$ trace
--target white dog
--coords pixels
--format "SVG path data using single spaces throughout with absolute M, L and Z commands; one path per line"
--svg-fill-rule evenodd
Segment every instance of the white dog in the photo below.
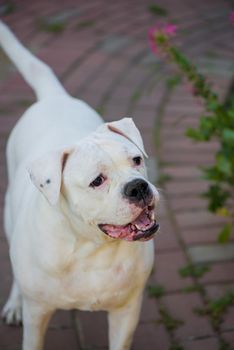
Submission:
M 154 186 L 146 180 L 146 172 L 143 157 L 145 153 L 140 133 L 130 118 L 125 118 L 119 121 L 104 124 L 98 114 L 85 103 L 68 95 L 49 67 L 35 57 L 21 45 L 5 24 L 0 23 L 0 44 L 37 94 L 38 102 L 31 106 L 19 121 L 11 133 L 7 147 L 7 155 L 9 182 L 5 205 L 5 228 L 10 247 L 10 254 L 14 276 L 14 280 L 10 296 L 3 310 L 3 316 L 7 323 L 20 322 L 22 313 L 24 329 L 23 342 L 23 350 L 38 350 L 43 348 L 43 339 L 50 317 L 56 309 L 104 310 L 108 311 L 109 331 L 109 345 L 111 350 L 130 349 L 133 334 L 139 318 L 143 289 L 152 268 L 154 256 L 153 240 L 150 240 L 159 227 L 154 217 L 154 209 L 159 196 Z

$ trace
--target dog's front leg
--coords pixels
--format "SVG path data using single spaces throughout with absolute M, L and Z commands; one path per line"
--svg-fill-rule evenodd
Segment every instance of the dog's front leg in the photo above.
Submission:
M 47 327 L 49 321 L 54 311 L 50 309 L 47 305 L 41 304 L 37 302 L 29 300 L 24 298 L 23 303 L 23 324 L 24 328 L 23 337 L 23 350 L 43 350 L 44 337 Z
M 137 325 L 139 318 L 141 308 L 142 300 L 142 293 L 137 295 L 130 299 L 128 303 L 126 303 L 123 307 L 110 311 L 108 315 L 109 329 L 109 340 L 110 350 L 129 350 L 131 346 L 133 335 Z

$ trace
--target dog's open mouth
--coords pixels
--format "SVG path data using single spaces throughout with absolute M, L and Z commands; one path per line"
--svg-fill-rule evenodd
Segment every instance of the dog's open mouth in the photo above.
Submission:
M 99 227 L 104 233 L 113 238 L 120 238 L 129 241 L 145 241 L 150 240 L 153 236 L 159 229 L 159 224 L 156 223 L 154 212 L 154 206 L 147 206 L 141 213 L 134 221 L 126 225 L 118 225 L 104 224 L 100 224 Z

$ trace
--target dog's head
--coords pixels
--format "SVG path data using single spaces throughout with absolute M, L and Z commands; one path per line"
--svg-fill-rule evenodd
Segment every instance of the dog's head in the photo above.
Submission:
M 131 118 L 125 118 L 120 121 L 104 124 L 86 138 L 81 140 L 78 144 L 71 149 L 51 153 L 33 163 L 29 170 L 32 181 L 44 195 L 51 205 L 56 205 L 61 197 L 65 199 L 70 212 L 81 222 L 84 230 L 98 228 L 111 238 L 120 238 L 130 241 L 140 240 L 144 241 L 150 239 L 159 227 L 154 216 L 155 205 L 159 197 L 157 190 L 147 179 L 146 170 L 143 156 L 146 156 L 141 136 Z

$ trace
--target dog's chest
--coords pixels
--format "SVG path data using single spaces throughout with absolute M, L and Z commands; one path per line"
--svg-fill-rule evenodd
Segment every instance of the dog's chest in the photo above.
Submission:
M 154 254 L 153 253 L 153 242 L 126 243 L 122 240 L 119 244 L 107 246 L 96 250 L 91 243 L 81 249 L 67 250 L 61 249 L 60 253 L 55 249 L 55 256 L 52 257 L 51 252 L 47 251 L 39 255 L 39 260 L 35 265 L 35 261 L 30 260 L 30 254 L 25 255 L 27 259 L 23 260 L 15 269 L 15 273 L 18 277 L 21 270 L 26 271 L 30 265 L 31 273 L 22 275 L 18 278 L 23 292 L 27 295 L 42 302 L 48 303 L 56 308 L 66 309 L 77 308 L 81 310 L 109 310 L 116 307 L 120 307 L 128 301 L 135 292 L 142 289 L 149 274 L 152 268 Z
M 143 285 L 149 272 L 150 268 L 140 256 L 140 252 L 132 250 L 132 254 L 125 254 L 125 252 L 111 256 L 111 252 L 105 252 L 82 260 L 78 258 L 73 264 L 70 270 L 64 272 L 63 276 L 60 283 L 61 293 L 60 292 L 61 301 L 83 310 L 104 310 L 123 305 L 126 301 L 139 287 Z
M 132 273 L 130 271 L 124 271 L 123 267 L 121 266 L 115 268 L 111 268 L 107 270 L 101 270 L 95 269 L 92 271 L 87 270 L 86 268 L 78 269 L 77 273 L 70 274 L 64 278 L 62 283 L 63 295 L 62 299 L 73 304 L 80 309 L 87 310 L 106 309 L 114 305 L 123 303 L 134 288 L 132 282 L 129 283 L 129 277 L 131 280 Z

